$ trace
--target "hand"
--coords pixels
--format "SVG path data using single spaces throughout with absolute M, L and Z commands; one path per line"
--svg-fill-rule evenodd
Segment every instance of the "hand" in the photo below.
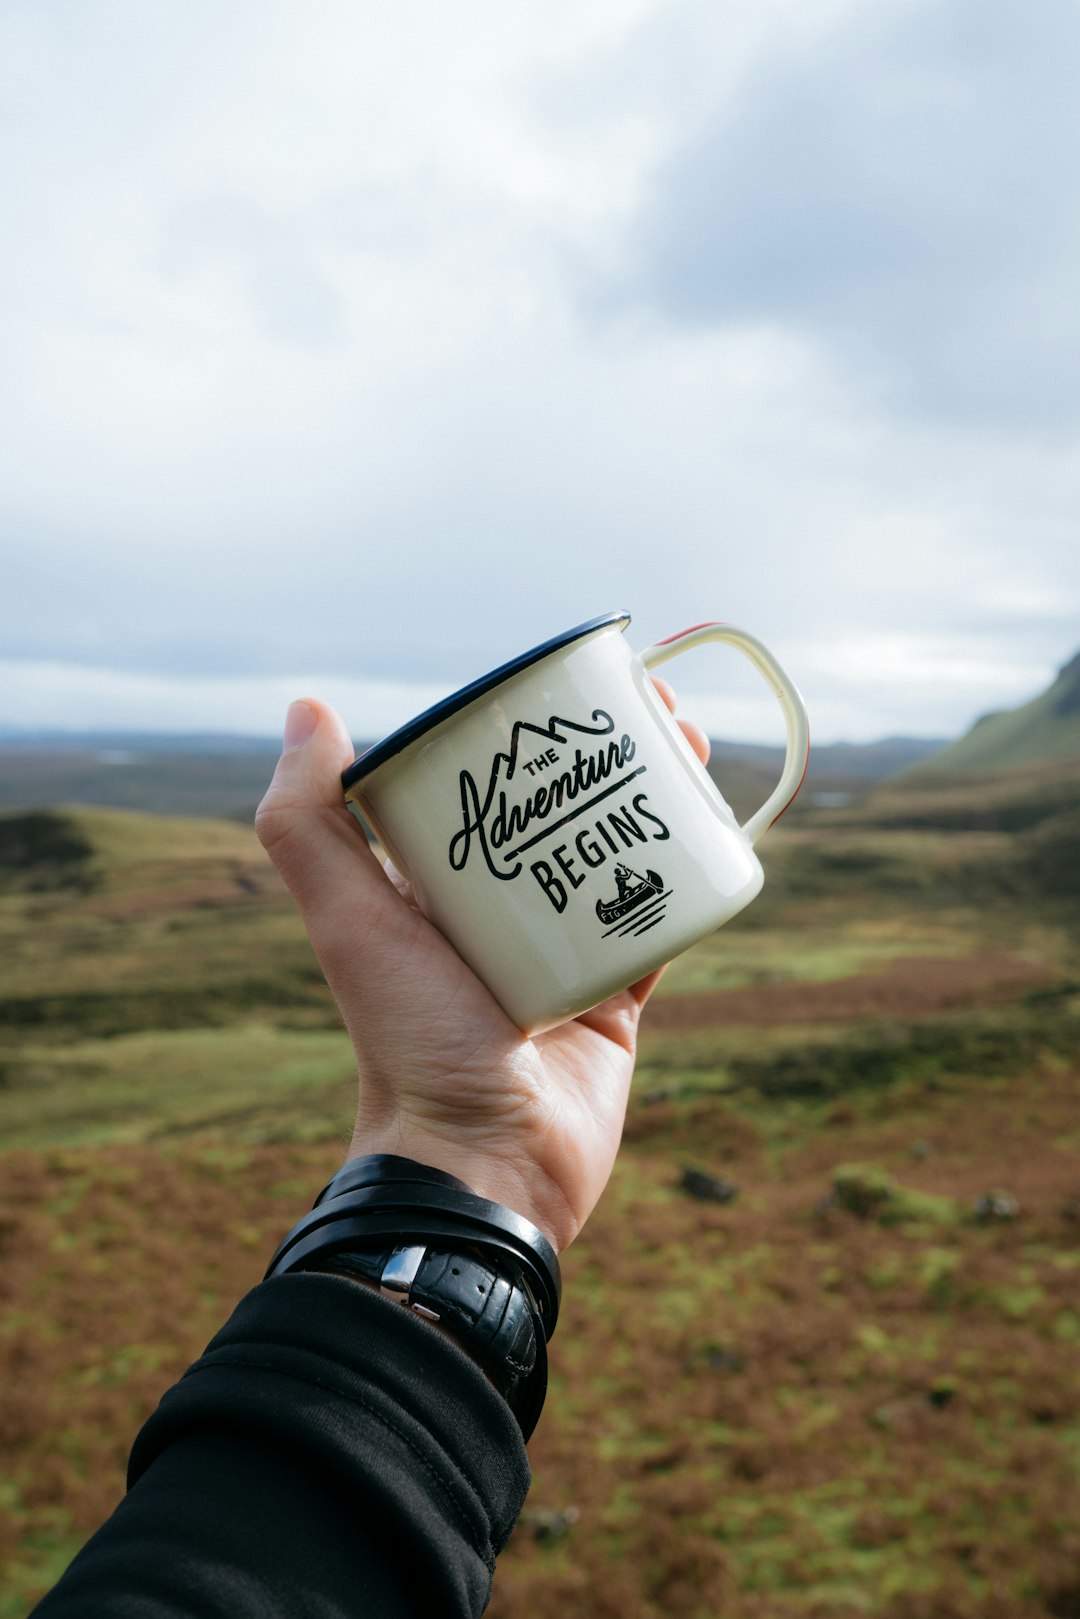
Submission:
M 359 1100 L 349 1157 L 375 1152 L 396 1153 L 456 1175 L 482 1196 L 507 1206 L 535 1223 L 559 1250 L 574 1239 L 607 1183 L 620 1140 L 633 1066 L 639 1015 L 661 973 L 655 973 L 568 1024 L 527 1040 L 439 931 L 423 917 L 402 875 L 382 865 L 344 804 L 339 774 L 353 760 L 352 744 L 337 713 L 314 699 L 292 704 L 286 722 L 284 751 L 255 819 L 258 835 L 295 899 L 354 1046 L 359 1068 Z M 707 761 L 709 743 L 698 727 L 679 722 L 697 755 Z M 662 699 L 674 711 L 671 689 L 656 681 Z

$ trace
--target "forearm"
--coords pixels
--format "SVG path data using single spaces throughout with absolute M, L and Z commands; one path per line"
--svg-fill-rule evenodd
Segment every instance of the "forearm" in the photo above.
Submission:
M 471 1619 L 487 1605 L 494 1560 L 519 1513 L 530 1479 L 518 1425 L 502 1399 L 462 1351 L 408 1312 L 341 1277 L 303 1274 L 277 1278 L 250 1293 L 202 1357 L 167 1395 L 141 1432 L 132 1451 L 129 1495 L 34 1614 L 43 1619 L 101 1611 L 121 1619 L 186 1619 L 206 1615 L 336 1619 L 412 1619 L 432 1614 Z

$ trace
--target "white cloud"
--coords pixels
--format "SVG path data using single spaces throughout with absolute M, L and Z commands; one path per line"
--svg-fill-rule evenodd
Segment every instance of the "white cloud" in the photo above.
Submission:
M 819 335 L 851 369 L 854 382 L 875 405 L 962 422 L 984 420 L 1024 431 L 1080 421 L 1080 318 L 1073 293 L 1080 268 L 1078 213 L 1072 180 L 1080 147 L 1073 72 L 1080 35 L 1080 16 L 1068 0 L 1045 0 L 1038 29 L 1010 0 L 919 0 L 866 8 L 800 51 L 781 50 L 759 57 L 731 102 L 684 142 L 655 175 L 654 192 L 629 233 L 629 263 L 611 296 L 647 299 L 673 320 L 699 324 L 774 318 Z
M 0 726 L 24 730 L 47 729 L 177 733 L 212 732 L 273 737 L 279 734 L 288 704 L 299 696 L 317 696 L 337 707 L 359 744 L 385 734 L 447 695 L 448 687 L 378 681 L 331 679 L 318 675 L 272 678 L 235 677 L 214 679 L 196 676 L 172 677 L 69 664 L 0 662 Z
M 1003 415 L 897 413 L 827 320 L 797 318 L 809 284 L 798 261 L 770 304 L 713 310 L 704 325 L 582 295 L 615 277 L 653 186 L 705 150 L 740 172 L 739 217 L 759 245 L 776 214 L 766 159 L 800 160 L 797 115 L 827 59 L 839 124 L 872 93 L 947 96 L 958 54 L 942 20 L 966 14 L 956 0 L 935 8 L 887 1 L 871 26 L 857 0 L 770 0 L 739 10 L 685 0 L 475 6 L 469 15 L 421 0 L 391 10 L 332 1 L 156 7 L 90 3 L 77 12 L 16 4 L 0 20 L 0 73 L 8 149 L 24 154 L 0 182 L 0 205 L 11 224 L 0 274 L 0 425 L 7 451 L 0 483 L 0 641 L 36 711 L 123 713 L 257 714 L 263 730 L 295 669 L 358 694 L 389 685 L 443 691 L 591 614 L 628 605 L 638 647 L 701 617 L 728 617 L 763 636 L 807 687 L 818 735 L 953 731 L 1080 644 L 1075 522 L 1080 458 L 1067 414 L 1030 416 L 1021 435 Z M 692 659 L 678 678 L 720 734 L 771 734 L 774 717 L 749 678 Z M 867 160 L 909 237 L 921 220 L 905 166 L 883 110 Z M 1032 244 L 1000 262 L 1002 312 L 1031 285 Z M 850 175 L 855 151 L 807 180 L 806 204 Z M 987 230 L 995 170 L 966 145 Z M 842 650 L 878 641 L 884 649 L 877 685 Z M 1008 72 L 993 29 L 970 73 Z M 904 60 L 875 76 L 890 27 L 908 42 Z M 1047 330 L 1073 321 L 1052 299 L 1056 263 L 1047 260 Z M 1038 91 L 1026 69 L 1015 80 L 1019 123 Z M 934 207 L 960 206 L 948 164 Z M 1047 50 L 1070 26 L 1052 0 Z M 994 333 L 995 305 L 961 331 Z M 77 671 L 50 687 L 41 667 L 58 663 Z M 1010 350 L 987 347 L 1006 387 Z M 820 297 L 842 297 L 841 265 Z M 856 299 L 851 330 L 870 330 Z M 747 91 L 769 92 L 756 115 Z
M 278 734 L 288 703 L 301 696 L 316 695 L 338 708 L 358 745 L 389 733 L 486 670 L 463 662 L 454 681 L 425 683 L 341 677 L 317 670 L 287 675 L 169 675 L 58 662 L 25 662 L 0 660 L 0 729 L 186 733 L 215 732 L 273 737 Z M 793 641 L 784 651 L 784 661 L 804 693 L 816 741 L 871 741 L 884 736 L 910 734 L 946 737 L 962 733 L 973 716 L 988 709 L 1018 706 L 1048 685 L 1055 669 L 1038 661 L 1005 667 L 972 648 L 928 644 L 916 637 L 874 637 L 829 644 Z M 780 708 L 760 680 L 731 649 L 711 649 L 695 654 L 700 666 L 693 684 L 686 684 L 691 661 L 664 666 L 663 675 L 679 694 L 679 712 L 721 739 L 784 744 L 785 730 Z

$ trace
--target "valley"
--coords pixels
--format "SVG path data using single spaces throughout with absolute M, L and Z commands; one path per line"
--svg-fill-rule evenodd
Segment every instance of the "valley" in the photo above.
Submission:
M 883 1616 L 887 1619 L 1032 1619 L 1080 1612 L 1080 934 L 1076 906 L 1080 761 L 1008 772 L 888 781 L 844 806 L 806 807 L 763 841 L 766 890 L 745 913 L 672 965 L 646 1014 L 624 1146 L 607 1197 L 566 1260 L 566 1315 L 552 1346 L 552 1395 L 532 1448 L 534 1492 L 496 1575 L 494 1619 L 565 1615 Z M 73 806 L 0 816 L 0 1142 L 0 1250 L 3 1485 L 0 1491 L 1 1616 L 18 1619 L 118 1499 L 130 1437 L 167 1385 L 194 1358 L 346 1150 L 354 1084 L 349 1044 L 287 896 L 246 825 Z

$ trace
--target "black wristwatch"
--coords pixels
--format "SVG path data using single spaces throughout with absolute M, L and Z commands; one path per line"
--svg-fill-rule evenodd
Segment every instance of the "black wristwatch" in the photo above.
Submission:
M 546 1344 L 535 1318 L 536 1306 L 520 1276 L 510 1277 L 507 1267 L 497 1268 L 480 1256 L 415 1241 L 406 1245 L 374 1247 L 370 1249 L 322 1250 L 308 1268 L 362 1278 L 377 1285 L 383 1295 L 407 1307 L 425 1319 L 441 1324 L 487 1375 L 524 1425 L 532 1394 L 546 1385 Z
M 267 1280 L 296 1271 L 332 1272 L 365 1279 L 383 1294 L 445 1328 L 505 1398 L 528 1440 L 541 1413 L 547 1384 L 547 1345 L 558 1319 L 562 1280 L 555 1250 L 542 1231 L 514 1211 L 483 1198 L 449 1173 L 396 1155 L 372 1154 L 350 1160 L 320 1193 L 312 1210 L 300 1219 L 275 1250 L 266 1271 Z

